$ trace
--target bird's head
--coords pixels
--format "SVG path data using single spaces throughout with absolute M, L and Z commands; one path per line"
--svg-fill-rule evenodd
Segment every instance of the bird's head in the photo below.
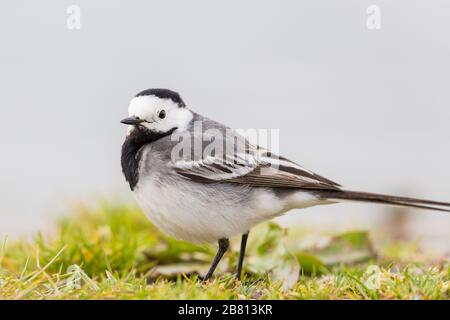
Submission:
M 167 89 L 147 89 L 137 94 L 131 101 L 128 110 L 129 116 L 120 122 L 130 126 L 130 130 L 136 128 L 151 132 L 163 134 L 178 129 L 182 129 L 188 126 L 193 116 L 191 111 L 186 108 L 185 104 L 178 93 Z

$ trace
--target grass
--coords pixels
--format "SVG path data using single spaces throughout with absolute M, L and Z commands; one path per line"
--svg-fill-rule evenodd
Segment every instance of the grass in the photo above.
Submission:
M 289 232 L 272 223 L 263 224 L 251 232 L 245 266 L 245 275 L 242 281 L 235 281 L 233 274 L 237 259 L 238 239 L 233 239 L 233 250 L 227 253 L 217 273 L 218 277 L 207 283 L 200 282 L 198 274 L 205 273 L 215 252 L 215 247 L 208 245 L 194 245 L 172 239 L 159 232 L 138 209 L 133 206 L 102 204 L 94 208 L 79 206 L 71 216 L 57 221 L 54 232 L 47 234 L 38 234 L 31 240 L 18 240 L 10 242 L 5 237 L 0 247 L 0 299 L 449 299 L 449 264 L 446 259 L 417 262 L 417 257 L 424 257 L 414 246 L 399 244 L 375 250 L 366 232 L 358 231 L 320 238 L 320 241 L 305 241 L 309 235 Z

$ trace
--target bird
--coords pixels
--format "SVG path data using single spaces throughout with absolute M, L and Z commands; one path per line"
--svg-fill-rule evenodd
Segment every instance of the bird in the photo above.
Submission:
M 237 264 L 236 278 L 240 281 L 247 242 L 251 228 L 262 222 L 285 214 L 292 209 L 350 201 L 356 201 L 450 212 L 450 203 L 406 197 L 347 190 L 337 183 L 313 172 L 284 157 L 251 142 L 245 137 L 223 124 L 196 113 L 185 104 L 179 93 L 168 89 L 152 88 L 140 92 L 131 99 L 128 109 L 128 116 L 120 122 L 129 126 L 121 152 L 121 165 L 124 176 L 140 207 L 152 222 L 165 233 L 177 239 L 195 243 L 218 243 L 218 250 L 203 280 L 211 279 L 217 266 L 229 247 L 231 237 L 241 236 L 240 252 Z

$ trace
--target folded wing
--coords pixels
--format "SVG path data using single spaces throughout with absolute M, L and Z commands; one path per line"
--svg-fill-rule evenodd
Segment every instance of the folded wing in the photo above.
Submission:
M 243 184 L 258 187 L 283 188 L 294 188 L 324 190 L 340 190 L 340 185 L 304 168 L 284 158 L 272 154 L 266 150 L 252 146 L 250 152 L 227 154 L 223 157 L 217 157 L 209 156 L 203 159 L 189 161 L 183 160 L 177 161 L 172 165 L 174 170 L 179 174 L 191 180 L 206 183 L 232 183 Z

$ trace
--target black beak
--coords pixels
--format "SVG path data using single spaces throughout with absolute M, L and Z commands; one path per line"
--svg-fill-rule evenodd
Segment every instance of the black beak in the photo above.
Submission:
M 135 116 L 131 116 L 131 117 L 126 118 L 120 121 L 122 123 L 128 125 L 136 125 L 141 123 L 145 121 L 141 119 L 140 118 Z

